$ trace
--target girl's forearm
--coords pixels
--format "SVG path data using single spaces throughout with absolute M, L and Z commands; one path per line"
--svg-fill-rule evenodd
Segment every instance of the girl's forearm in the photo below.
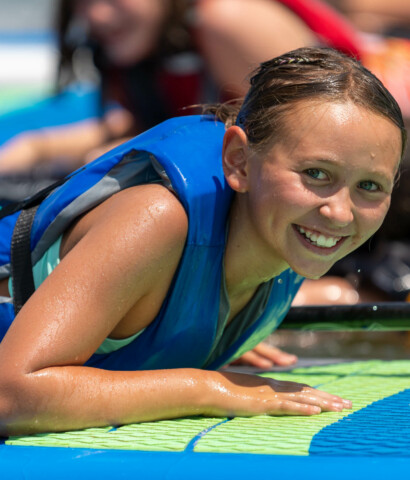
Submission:
M 114 372 L 79 366 L 68 367 L 49 367 L 37 372 L 21 375 L 16 381 L 16 375 L 9 375 L 8 381 L 4 372 L 0 381 L 0 435 L 24 434 L 48 431 L 60 431 L 99 426 L 116 425 L 197 415 L 217 416 L 284 415 L 311 415 L 326 411 L 338 411 L 351 407 L 351 402 L 295 382 L 284 382 L 252 375 L 191 369 L 160 370 L 136 372 Z
M 210 372 L 193 369 L 161 370 L 136 372 L 114 372 L 86 367 L 74 366 L 72 367 L 51 367 L 35 373 L 28 374 L 20 381 L 2 382 L 0 393 L 0 435 L 9 435 L 24 434 L 51 431 L 63 431 L 98 426 L 115 425 L 201 414 L 202 410 L 201 400 L 206 383 L 205 378 Z

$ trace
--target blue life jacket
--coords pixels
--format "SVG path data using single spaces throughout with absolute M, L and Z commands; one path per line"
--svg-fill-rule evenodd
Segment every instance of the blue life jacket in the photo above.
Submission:
M 75 218 L 117 192 L 134 185 L 136 172 L 144 168 L 147 183 L 158 176 L 155 170 L 142 165 L 140 152 L 145 152 L 165 170 L 173 188 L 188 214 L 189 224 L 186 243 L 178 268 L 159 314 L 141 334 L 129 344 L 109 354 L 95 354 L 87 361 L 86 365 L 115 370 L 144 370 L 166 368 L 195 367 L 217 368 L 247 351 L 269 335 L 280 323 L 290 307 L 291 302 L 303 279 L 291 270 L 287 270 L 277 277 L 263 312 L 224 353 L 208 364 L 207 360 L 214 346 L 219 310 L 222 268 L 225 243 L 227 219 L 233 194 L 224 177 L 221 156 L 225 126 L 210 116 L 190 116 L 168 120 L 109 152 L 90 164 L 71 174 L 65 183 L 52 192 L 40 205 L 34 219 L 31 236 L 32 265 L 34 265 L 47 249 L 65 230 Z M 10 277 L 10 241 L 18 213 L 0 219 L 0 279 Z M 15 316 L 10 300 L 0 304 L 0 335 L 4 334 Z

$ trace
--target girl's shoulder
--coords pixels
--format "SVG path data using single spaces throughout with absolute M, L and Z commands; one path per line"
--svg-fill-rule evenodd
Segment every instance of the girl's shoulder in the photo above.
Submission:
M 141 239 L 145 236 L 147 244 L 165 249 L 175 247 L 179 250 L 180 246 L 185 243 L 188 229 L 188 222 L 187 215 L 181 203 L 173 193 L 162 185 L 153 184 L 130 187 L 115 194 L 79 218 L 64 235 L 61 250 L 62 257 L 68 253 L 79 241 L 87 235 L 97 235 L 100 240 L 114 236 L 121 238 L 123 242 L 132 241 L 137 237 Z

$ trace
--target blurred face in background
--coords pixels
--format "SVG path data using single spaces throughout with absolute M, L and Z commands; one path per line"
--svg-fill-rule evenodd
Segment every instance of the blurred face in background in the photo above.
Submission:
M 85 21 L 90 37 L 101 46 L 108 60 L 118 66 L 127 66 L 142 60 L 152 53 L 156 49 L 169 9 L 170 0 L 75 0 L 75 14 Z

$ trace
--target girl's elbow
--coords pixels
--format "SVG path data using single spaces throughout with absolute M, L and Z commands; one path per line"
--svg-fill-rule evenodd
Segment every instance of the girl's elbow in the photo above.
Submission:
M 0 436 L 7 436 L 19 433 L 19 429 L 17 426 L 22 424 L 29 415 L 29 408 L 30 402 L 26 395 L 21 387 L 21 382 L 16 378 L 10 378 L 10 375 L 5 376 L 0 374 Z

